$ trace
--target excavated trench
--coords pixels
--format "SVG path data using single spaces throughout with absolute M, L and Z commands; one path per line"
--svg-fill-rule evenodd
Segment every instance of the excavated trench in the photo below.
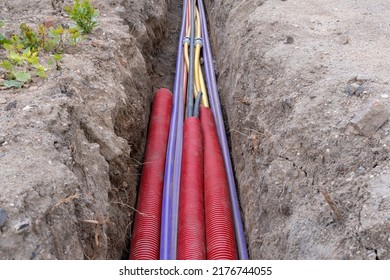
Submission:
M 175 68 L 176 64 L 178 43 L 180 32 L 182 9 L 182 1 L 173 1 L 168 1 L 167 16 L 167 21 L 162 25 L 151 27 L 151 29 L 158 27 L 162 35 L 156 43 L 156 47 L 152 53 L 152 57 L 148 62 L 148 71 L 151 78 L 152 87 L 154 92 L 158 89 L 163 87 L 168 88 L 173 92 L 173 86 L 175 75 Z M 122 257 L 127 258 L 129 252 L 125 250 Z M 141 161 L 143 155 L 138 155 L 138 161 Z M 146 135 L 139 140 L 144 141 L 146 140 Z M 224 107 L 222 108 L 224 115 L 225 113 Z M 146 144 L 143 142 L 142 147 Z M 140 168 L 137 172 L 141 172 Z M 129 248 L 129 243 L 126 248 Z M 146 57 L 148 53 L 146 50 Z M 225 130 L 229 132 L 229 129 Z
M 301 30 L 295 29 L 300 23 L 293 15 L 285 21 L 279 21 L 278 11 L 282 10 L 286 16 L 295 4 L 291 2 L 214 0 L 205 2 L 220 94 L 236 178 L 249 255 L 253 259 L 383 259 L 389 257 L 388 215 L 387 164 L 388 145 L 382 143 L 388 139 L 389 126 L 386 122 L 374 137 L 357 136 L 348 130 L 350 116 L 358 114 L 365 105 L 364 100 L 347 100 L 339 90 L 351 77 L 343 72 L 344 66 L 338 62 L 339 46 L 334 44 L 332 36 L 328 37 L 329 46 L 322 51 L 326 54 L 332 53 L 335 58 L 323 61 L 316 48 L 323 49 L 322 40 L 311 28 Z M 131 143 L 133 152 L 120 165 L 124 171 L 117 177 L 115 162 L 110 164 L 110 178 L 114 186 L 130 185 L 130 192 L 116 193 L 113 197 L 127 197 L 126 205 L 135 208 L 136 189 L 139 177 L 132 177 L 130 173 L 140 173 L 152 92 L 160 87 L 167 87 L 172 89 L 182 1 L 159 1 L 164 8 L 164 16 L 158 19 L 152 16 L 146 19 L 147 39 L 139 41 L 150 80 L 138 77 L 139 87 L 146 89 L 142 113 L 127 115 L 128 107 L 118 110 L 115 132 Z M 387 85 L 379 81 L 372 83 L 366 79 L 358 82 L 371 92 L 383 90 Z M 125 229 L 126 241 L 120 255 L 123 259 L 128 256 L 130 225 Z M 130 31 L 136 35 L 137 27 L 129 20 Z M 121 230 L 131 222 L 131 216 L 122 222 Z M 334 109 L 333 114 L 319 112 L 330 107 Z M 305 45 L 315 44 L 311 53 L 306 50 Z M 147 0 L 143 12 L 152 9 Z M 130 93 L 134 86 L 134 80 L 126 88 Z M 304 42 L 295 42 L 291 34 L 295 35 Z M 327 92 L 337 92 L 329 100 Z M 129 163 L 133 168 L 131 172 L 125 170 Z M 142 124 L 138 126 L 131 126 L 140 119 Z M 326 67 L 339 66 L 333 72 Z M 134 132 L 137 128 L 141 133 L 135 137 Z M 355 65 L 354 71 L 358 72 L 360 68 Z

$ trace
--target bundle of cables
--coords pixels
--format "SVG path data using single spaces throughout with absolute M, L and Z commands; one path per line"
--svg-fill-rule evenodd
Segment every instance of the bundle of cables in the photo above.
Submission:
M 152 111 L 138 200 L 134 223 L 130 259 L 248 259 L 234 178 L 218 94 L 203 2 L 202 0 L 183 0 L 183 18 L 179 44 L 173 97 L 168 89 L 161 89 L 156 93 Z M 202 55 L 204 63 L 202 68 L 201 61 Z

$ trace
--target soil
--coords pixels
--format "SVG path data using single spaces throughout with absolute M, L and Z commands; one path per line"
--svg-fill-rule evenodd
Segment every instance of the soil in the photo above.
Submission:
M 249 252 L 251 259 L 390 259 L 390 168 L 389 159 L 390 133 L 389 116 L 390 88 L 387 75 L 390 24 L 387 12 L 390 8 L 388 1 L 344 0 L 315 1 L 211 0 L 206 2 L 219 88 L 231 149 Z M 145 144 L 151 102 L 154 90 L 160 87 L 172 88 L 174 75 L 182 1 L 146 0 L 94 0 L 95 4 L 100 11 L 99 24 L 88 39 L 66 53 L 60 69 L 50 71 L 46 80 L 35 79 L 27 88 L 0 91 L 0 259 L 116 259 L 127 258 L 138 183 Z M 6 22 L 6 31 L 17 30 L 19 23 L 37 24 L 46 21 L 69 22 L 62 9 L 70 0 L 5 1 L 0 8 L 0 18 Z
M 387 70 L 390 60 L 385 54 L 389 46 L 388 36 L 390 29 L 387 11 L 390 7 L 389 1 L 313 1 L 262 1 L 258 0 L 238 1 L 207 1 L 217 65 L 220 93 L 230 133 L 232 151 L 250 253 L 252 259 L 390 259 L 390 188 L 389 163 L 390 127 L 388 121 L 389 89 Z M 355 130 L 355 120 L 370 132 L 363 134 Z M 382 108 L 377 113 L 371 104 L 375 101 Z M 383 120 L 372 116 L 384 113 Z M 353 86 L 361 88 L 354 92 Z
M 7 219 L 1 227 L 0 249 L 0 259 L 120 259 L 128 256 L 129 238 L 146 135 L 146 131 L 153 92 L 150 75 L 151 59 L 160 43 L 165 31 L 162 27 L 166 25 L 167 5 L 164 1 L 96 1 L 95 5 L 100 10 L 99 25 L 89 38 L 65 55 L 59 71 L 50 71 L 47 80 L 37 80 L 27 88 L 0 91 L 0 125 L 1 129 L 0 166 L 1 189 L 0 206 L 7 214 Z M 20 22 L 35 24 L 53 19 L 61 23 L 70 21 L 64 16 L 63 7 L 72 1 L 7 1 L 0 11 L 0 18 L 4 19 L 7 28 L 17 30 Z

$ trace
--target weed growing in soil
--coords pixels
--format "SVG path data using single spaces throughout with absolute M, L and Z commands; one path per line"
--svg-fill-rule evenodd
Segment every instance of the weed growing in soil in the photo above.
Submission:
M 4 80 L 2 84 L 7 88 L 20 88 L 25 84 L 30 82 L 33 77 L 45 78 L 47 69 L 40 62 L 40 60 L 45 61 L 44 65 L 55 65 L 56 69 L 61 70 L 60 63 L 63 59 L 63 54 L 66 47 L 71 47 L 82 41 L 85 37 L 84 33 L 90 33 L 97 24 L 96 18 L 99 14 L 88 0 L 83 0 L 83 2 L 76 0 L 73 7 L 67 8 L 69 15 L 76 25 L 68 26 L 64 24 L 53 27 L 47 27 L 42 23 L 35 29 L 24 23 L 20 24 L 19 33 L 7 37 L 0 32 L 0 47 L 4 48 L 5 52 L 5 57 L 0 62 L 0 75 L 2 69 Z M 0 28 L 4 27 L 4 22 L 0 20 Z
M 74 6 L 72 7 L 66 7 L 65 10 L 69 15 L 70 17 L 77 25 L 82 31 L 85 35 L 91 33 L 93 28 L 97 26 L 98 22 L 97 23 L 97 18 L 99 15 L 99 11 L 94 8 L 89 0 L 83 0 L 80 4 L 80 0 L 75 0 Z
M 0 33 L 0 45 L 4 44 L 5 43 L 10 43 L 10 41 L 6 38 L 5 38 L 4 34 Z M 0 30 L 4 25 L 4 23 L 1 19 L 0 22 Z
M 24 23 L 20 24 L 20 30 L 19 34 L 15 34 L 10 37 L 5 39 L 2 45 L 5 50 L 5 59 L 0 61 L 0 66 L 5 72 L 5 80 L 2 84 L 7 87 L 14 87 L 19 88 L 30 81 L 33 76 L 45 78 L 47 69 L 40 63 L 39 59 L 45 56 L 47 65 L 53 65 L 55 62 L 57 70 L 60 68 L 58 62 L 62 60 L 62 54 L 65 46 L 73 46 L 82 40 L 83 37 L 80 30 L 76 27 L 65 28 L 60 25 L 55 28 L 51 27 L 48 29 L 42 24 L 35 30 Z
M 0 62 L 0 67 L 6 70 L 6 79 L 3 84 L 7 87 L 14 87 L 19 88 L 26 82 L 30 81 L 31 77 L 31 73 L 34 73 L 36 76 L 44 78 L 46 77 L 45 69 L 39 62 L 38 58 L 38 54 L 36 51 L 32 51 L 31 48 L 27 47 L 22 51 L 18 51 L 14 44 L 5 44 L 3 45 L 7 52 L 7 59 Z

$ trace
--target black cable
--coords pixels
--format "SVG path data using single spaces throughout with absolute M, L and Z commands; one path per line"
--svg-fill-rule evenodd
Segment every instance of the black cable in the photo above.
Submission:
M 199 92 L 196 97 L 195 101 L 194 112 L 194 116 L 198 118 L 199 116 L 200 105 L 203 92 Z
M 190 26 L 190 53 L 189 70 L 189 74 L 187 90 L 187 117 L 189 117 L 193 116 L 194 98 L 193 100 L 194 86 L 194 53 L 195 21 L 195 0 L 191 0 L 191 5 Z

